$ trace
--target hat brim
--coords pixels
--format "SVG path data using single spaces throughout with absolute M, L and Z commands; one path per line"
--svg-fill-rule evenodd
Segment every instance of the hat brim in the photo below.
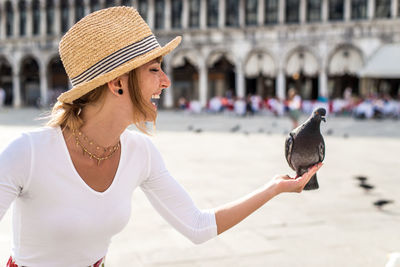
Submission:
M 152 60 L 161 56 L 164 56 L 169 53 L 173 50 L 180 44 L 182 37 L 178 36 L 161 48 L 159 47 L 143 55 L 137 57 L 112 70 L 112 71 L 105 73 L 91 80 L 78 85 L 63 93 L 57 98 L 58 101 L 66 103 L 71 103 L 75 100 L 86 94 L 92 90 L 122 75 L 138 67 L 151 61 Z

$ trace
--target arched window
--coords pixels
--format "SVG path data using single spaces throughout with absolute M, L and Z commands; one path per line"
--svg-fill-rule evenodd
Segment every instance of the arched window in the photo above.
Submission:
M 68 0 L 61 0 L 60 8 L 61 18 L 61 32 L 64 33 L 68 30 L 69 26 L 69 9 Z
M 13 35 L 13 26 L 14 14 L 12 5 L 10 1 L 7 1 L 5 5 L 6 15 L 6 36 L 10 37 L 11 36 Z
M 321 19 L 321 10 L 322 4 L 320 0 L 308 0 L 307 3 L 307 21 L 309 22 L 313 22 L 320 21 Z
M 79 21 L 80 19 L 84 17 L 85 14 L 83 0 L 75 0 L 75 22 Z
M 156 0 L 155 3 L 155 28 L 158 29 L 163 29 L 164 27 L 164 15 L 165 5 L 164 0 Z
M 145 21 L 147 20 L 148 8 L 148 4 L 147 0 L 139 0 L 138 3 L 138 10 L 140 14 Z
M 90 0 L 90 11 L 93 12 L 101 9 L 101 7 L 98 0 Z
M 344 1 L 342 0 L 330 0 L 329 3 L 329 20 L 343 20 L 344 16 Z
M 264 24 L 268 25 L 269 24 L 276 24 L 278 21 L 279 1 L 277 0 L 265 0 L 264 5 L 265 5 L 264 20 Z
M 32 27 L 33 35 L 38 35 L 40 32 L 40 4 L 39 0 L 34 0 L 32 3 Z
M 172 22 L 172 28 L 181 28 L 182 26 L 181 17 L 182 19 L 182 0 L 172 0 L 171 4 L 172 4 L 171 16 Z
M 26 34 L 26 22 L 27 18 L 26 7 L 26 3 L 24 0 L 20 0 L 18 3 L 19 17 L 19 35 L 21 36 L 25 36 Z
M 226 22 L 226 26 L 229 26 L 234 27 L 239 25 L 239 0 L 226 0 L 226 8 L 225 12 Z
M 288 23 L 298 23 L 299 21 L 300 1 L 298 0 L 287 0 L 286 3 L 286 10 L 285 15 L 287 24 Z
M 122 0 L 121 3 L 122 6 L 131 6 L 132 4 L 131 0 Z
M 366 19 L 367 17 L 367 1 L 369 0 L 352 0 L 351 3 L 351 19 L 356 19 L 354 20 L 361 19 Z
M 258 0 L 248 0 L 246 1 L 245 12 L 245 17 L 246 25 L 257 25 L 257 12 Z
M 217 27 L 218 25 L 218 16 L 219 8 L 218 10 L 219 1 L 217 0 L 207 0 L 207 26 L 210 27 Z
M 110 7 L 115 6 L 115 1 L 113 0 L 106 0 L 105 6 L 106 8 Z
M 189 5 L 189 27 L 194 28 L 198 28 L 200 24 L 200 0 L 190 0 Z
M 50 35 L 54 33 L 54 27 L 53 29 L 54 21 L 54 7 L 53 0 L 47 0 L 46 3 L 46 32 L 49 36 Z
M 391 14 L 391 0 L 375 0 L 375 17 L 380 18 L 390 18 Z

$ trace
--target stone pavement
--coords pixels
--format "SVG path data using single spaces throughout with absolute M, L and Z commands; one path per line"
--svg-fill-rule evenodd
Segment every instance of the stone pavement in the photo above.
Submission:
M 389 253 L 400 251 L 400 181 L 398 152 L 400 148 L 400 121 L 357 121 L 347 118 L 329 118 L 322 130 L 325 134 L 329 128 L 334 130 L 332 135 L 325 135 L 326 147 L 325 164 L 318 174 L 320 187 L 318 191 L 279 195 L 234 228 L 201 245 L 193 245 L 162 220 L 139 189 L 133 195 L 131 220 L 125 229 L 113 239 L 106 261 L 108 267 L 123 266 L 157 266 L 174 267 L 199 266 L 210 267 L 285 266 L 367 266 L 385 266 Z M 230 116 L 208 115 L 191 116 L 173 112 L 161 112 L 157 124 L 157 131 L 152 139 L 161 152 L 171 173 L 189 192 L 200 208 L 211 208 L 243 196 L 265 183 L 276 174 L 293 173 L 285 161 L 283 148 L 285 137 L 283 133 L 289 129 L 290 124 L 287 118 L 277 119 L 268 115 L 244 119 Z M 0 110 L 0 150 L 19 132 L 37 127 L 38 123 L 31 120 L 39 113 L 35 110 Z M 11 227 L 11 214 L 9 211 L 0 223 L 0 266 L 4 265 L 10 253 Z M 375 187 L 370 193 L 364 192 L 353 177 L 364 174 Z M 396 201 L 382 210 L 376 209 L 372 203 L 379 199 L 390 199 Z M 228 130 L 239 123 L 242 128 L 234 134 Z M 187 128 L 202 129 L 202 133 L 190 132 Z

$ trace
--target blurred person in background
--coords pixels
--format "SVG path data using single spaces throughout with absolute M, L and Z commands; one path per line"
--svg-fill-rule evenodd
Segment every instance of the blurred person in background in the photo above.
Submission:
M 288 100 L 287 105 L 288 111 L 288 115 L 292 122 L 292 127 L 293 129 L 298 127 L 300 115 L 301 113 L 301 103 L 302 99 L 301 98 L 299 94 L 298 96 L 297 90 L 293 88 L 290 88 L 288 92 Z

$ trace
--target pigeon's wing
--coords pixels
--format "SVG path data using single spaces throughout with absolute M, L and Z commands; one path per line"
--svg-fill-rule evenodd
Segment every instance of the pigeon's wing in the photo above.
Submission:
M 291 163 L 292 149 L 293 149 L 294 139 L 291 133 L 290 133 L 286 140 L 285 145 L 285 156 L 288 163 L 290 167 L 294 170 L 296 170 L 295 169 Z
M 321 163 L 324 159 L 325 155 L 325 144 L 323 139 L 322 139 L 319 146 L 319 160 Z

